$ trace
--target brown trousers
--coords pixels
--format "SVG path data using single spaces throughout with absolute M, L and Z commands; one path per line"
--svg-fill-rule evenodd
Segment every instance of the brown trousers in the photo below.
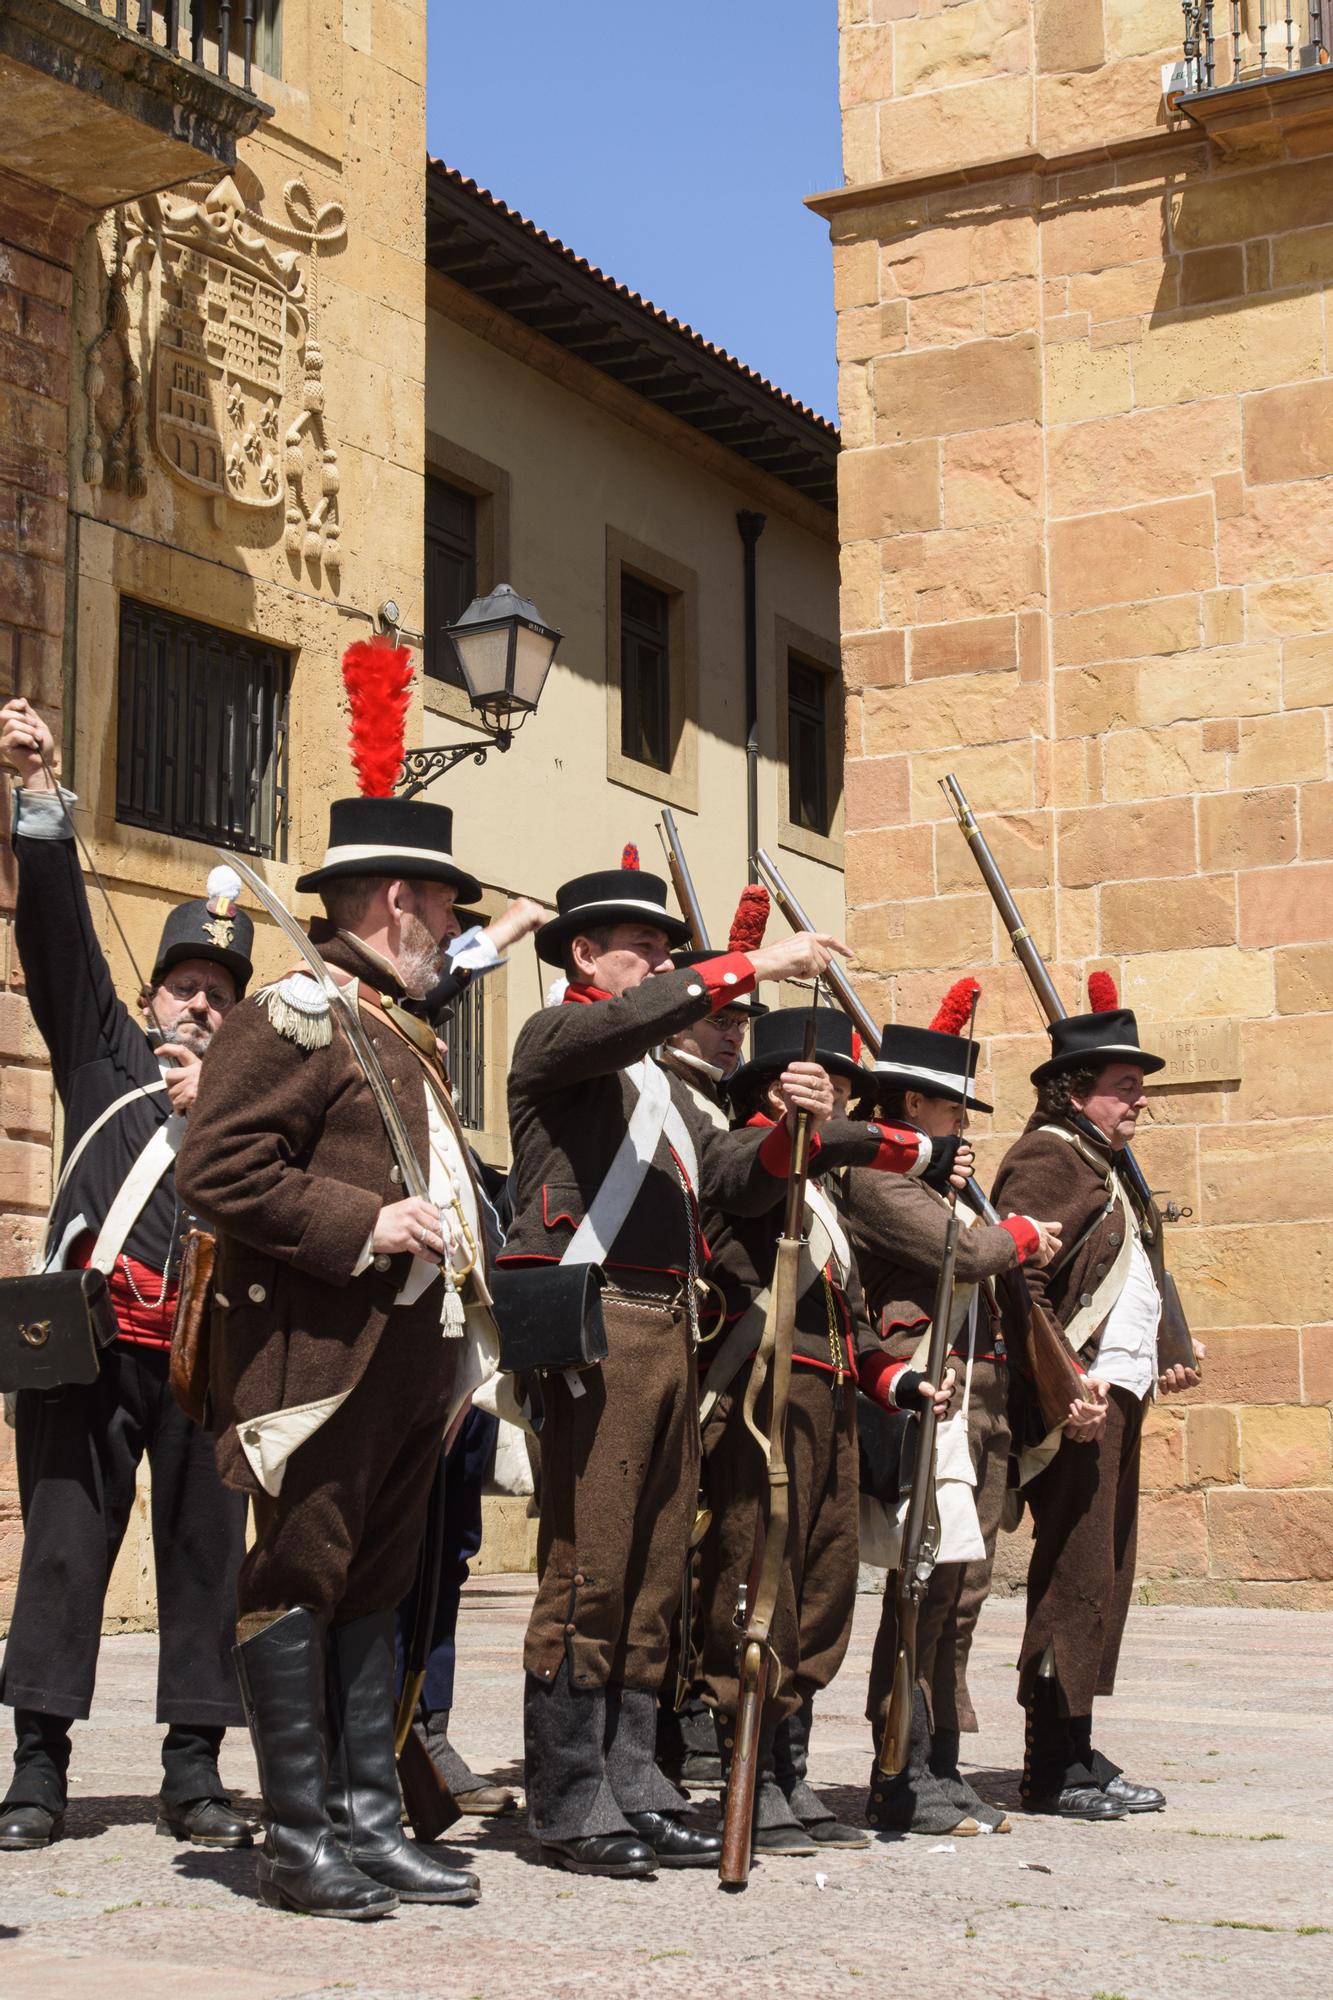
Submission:
M 1048 1646 L 1053 1648 L 1062 1714 L 1089 1716 L 1095 1697 L 1113 1694 L 1119 1652 L 1134 1580 L 1142 1423 L 1148 1400 L 1113 1386 L 1104 1434 L 1095 1445 L 1063 1440 L 1050 1464 L 1025 1489 L 1034 1518 L 1035 1538 L 1028 1576 L 1027 1621 L 1019 1664 L 1019 1702 L 1026 1705 Z
M 394 1608 L 412 1587 L 428 1499 L 439 1461 L 457 1358 L 457 1344 L 416 1315 L 397 1324 L 392 1316 L 358 1384 L 333 1416 L 291 1454 L 278 1495 L 254 1495 L 256 1541 L 242 1563 L 238 1587 L 238 1617 L 241 1622 L 304 1606 L 325 1623 L 341 1623 Z
M 576 1398 L 561 1375 L 545 1378 L 546 1415 L 541 1434 L 541 1508 L 538 1547 L 539 1584 L 526 1635 L 523 1664 L 529 1673 L 551 1684 L 566 1658 L 572 1687 L 583 1690 L 613 1682 L 656 1693 L 662 1683 L 696 1505 L 699 1461 L 696 1373 L 685 1307 L 649 1297 L 633 1298 L 610 1287 L 602 1294 L 609 1353 L 600 1365 L 577 1376 L 584 1393 Z
M 995 1548 L 1005 1496 L 1010 1439 L 1004 1365 L 989 1361 L 974 1362 L 968 1418 L 968 1445 L 976 1477 L 975 1497 L 985 1556 L 970 1563 L 939 1564 L 933 1572 L 917 1618 L 917 1682 L 924 1694 L 930 1731 L 971 1732 L 979 1727 L 967 1684 L 967 1665 L 977 1621 L 990 1590 Z M 897 1630 L 895 1593 L 886 1587 L 871 1666 L 865 1714 L 879 1737 L 886 1722 L 896 1659 Z
M 771 1669 L 764 1718 L 776 1725 L 831 1682 L 843 1660 L 850 1636 L 858 1572 L 859 1507 L 855 1391 L 845 1383 L 839 1414 L 828 1374 L 799 1364 L 793 1367 L 786 1436 L 790 1512 L 787 1557 L 770 1632 L 781 1671 L 775 1686 Z M 742 1420 L 746 1369 L 738 1381 L 713 1409 L 704 1439 L 704 1496 L 713 1518 L 699 1552 L 700 1694 L 710 1709 L 734 1715 L 738 1698 L 738 1632 L 733 1620 L 740 1591 L 751 1571 L 768 1488 L 766 1461 Z M 757 1420 L 764 1429 L 769 1421 L 765 1396 Z

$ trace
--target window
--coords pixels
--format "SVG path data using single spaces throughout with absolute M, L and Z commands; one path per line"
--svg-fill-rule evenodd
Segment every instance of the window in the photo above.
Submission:
M 620 589 L 621 663 L 621 749 L 623 756 L 665 772 L 671 770 L 672 756 L 668 596 L 623 570 Z
M 475 1131 L 485 1131 L 486 1088 L 485 979 L 475 976 L 465 986 L 453 1006 L 444 1036 L 449 1052 L 448 1066 L 454 1104 L 462 1126 Z
M 128 599 L 122 599 L 119 636 L 116 818 L 120 822 L 278 860 L 286 859 L 289 653 L 254 639 L 235 635 Z
M 425 671 L 428 676 L 459 686 L 463 683 L 451 650 L 439 638 L 443 629 L 454 624 L 477 593 L 477 502 L 475 496 L 427 474 L 425 510 Z
M 252 0 L 254 29 L 252 57 L 255 68 L 274 79 L 282 77 L 282 0 Z M 228 12 L 228 34 L 229 70 L 233 79 L 239 81 L 244 50 L 245 28 L 245 10 L 240 0 L 231 0 Z M 222 10 L 221 0 L 202 0 L 202 40 L 208 55 L 207 67 L 215 67 L 219 47 Z M 186 0 L 180 11 L 182 31 L 176 46 L 178 52 L 189 54 L 193 48 L 196 0 Z M 151 35 L 151 26 L 139 30 Z
M 789 652 L 787 679 L 788 812 L 793 825 L 823 837 L 831 832 L 830 783 L 829 676 L 818 667 Z

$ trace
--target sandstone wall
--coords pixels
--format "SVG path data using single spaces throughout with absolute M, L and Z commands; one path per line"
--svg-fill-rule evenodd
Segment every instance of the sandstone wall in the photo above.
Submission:
M 1151 1180 L 1194 1211 L 1173 1236 L 1173 1263 L 1208 1355 L 1205 1388 L 1153 1412 L 1145 1456 L 1141 1577 L 1162 1595 L 1333 1603 L 1333 1267 L 1328 1244 L 1333 1202 L 1333 797 L 1327 728 L 1333 689 L 1333 404 L 1324 285 L 1333 263 L 1333 80 L 1325 70 L 1297 120 L 1268 110 L 1249 133 L 1210 134 L 1162 107 L 1160 65 L 1178 53 L 1179 8 L 1162 0 L 964 0 L 842 0 L 846 189 L 816 200 L 834 235 L 841 367 L 844 674 L 848 691 L 847 888 L 850 933 L 889 1017 L 925 1021 L 949 978 L 974 967 L 984 982 L 985 1065 L 997 1109 L 981 1148 L 990 1167 L 1031 1106 L 1027 1075 L 1042 1046 L 1036 1013 L 936 781 L 957 771 L 1071 1009 L 1103 966 L 1173 1060 L 1139 1151 Z

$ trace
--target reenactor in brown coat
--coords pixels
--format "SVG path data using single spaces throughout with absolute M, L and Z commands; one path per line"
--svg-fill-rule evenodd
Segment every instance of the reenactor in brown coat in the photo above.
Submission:
M 429 1163 L 430 1200 L 404 1196 L 402 1168 L 355 1054 L 321 983 L 299 969 L 232 1010 L 210 1053 L 177 1171 L 182 1194 L 218 1232 L 210 1382 L 218 1464 L 226 1484 L 252 1497 L 257 1537 L 240 1571 L 237 1666 L 260 1771 L 269 1828 L 259 1860 L 259 1893 L 268 1904 L 326 1916 L 369 1918 L 391 1912 L 399 1901 L 472 1902 L 477 1878 L 404 1838 L 393 1747 L 394 1611 L 412 1581 L 424 1514 L 447 1428 L 469 1392 L 477 1344 L 490 1328 L 476 1184 L 429 1029 L 400 1003 L 432 989 L 455 926 L 453 902 L 479 895 L 479 883 L 452 858 L 450 810 L 434 804 L 375 797 L 335 802 L 325 862 L 296 885 L 321 894 L 327 915 L 309 930 L 335 980 L 353 984 L 361 1021 L 395 1097 L 418 1163 Z
M 700 1202 L 723 1212 L 764 1213 L 781 1201 L 790 1147 L 786 1124 L 766 1133 L 730 1134 L 701 1119 L 684 1087 L 651 1058 L 674 1033 L 750 992 L 759 980 L 816 974 L 838 946 L 833 939 L 805 937 L 676 969 L 667 955 L 689 932 L 666 908 L 666 883 L 631 865 L 578 878 L 558 890 L 558 914 L 537 935 L 538 954 L 569 980 L 564 999 L 526 1022 L 515 1048 L 508 1093 L 516 1191 L 505 1262 L 601 1263 L 608 1280 L 602 1299 L 609 1352 L 596 1369 L 544 1376 L 539 1584 L 524 1647 L 526 1771 L 530 1824 L 545 1859 L 578 1872 L 642 1876 L 661 1866 L 716 1866 L 720 1842 L 680 1819 L 685 1800 L 654 1762 L 656 1714 L 698 1491 L 698 1437 L 694 1350 Z M 792 1066 L 782 1080 L 787 1102 L 825 1116 L 830 1106 L 827 1079 L 813 1066 Z
M 765 1709 L 752 1845 L 756 1853 L 795 1855 L 867 1844 L 864 1832 L 840 1823 L 807 1781 L 813 1702 L 841 1666 L 850 1636 L 858 1569 L 857 1388 L 879 1357 L 880 1343 L 870 1327 L 833 1169 L 858 1161 L 877 1179 L 926 1174 L 933 1185 L 947 1186 L 961 1152 L 957 1135 L 934 1142 L 917 1132 L 836 1117 L 821 1128 L 812 1157 L 786 1428 L 790 1517 L 786 1566 L 774 1613 L 771 1640 L 782 1671 Z M 714 1712 L 724 1767 L 730 1761 L 738 1696 L 736 1610 L 754 1555 L 767 1487 L 766 1467 L 744 1422 L 744 1391 L 762 1327 L 776 1258 L 775 1217 L 721 1218 L 705 1215 L 705 1232 L 715 1253 L 710 1273 L 723 1292 L 723 1313 L 701 1348 L 704 1498 L 712 1519 L 699 1551 L 700 1685 L 704 1701 Z M 810 1009 L 783 1009 L 757 1024 L 751 1058 L 731 1080 L 733 1107 L 745 1130 L 768 1130 L 781 1109 L 774 1085 L 784 1065 L 802 1046 Z M 850 1024 L 836 1009 L 816 1008 L 816 1057 L 844 1097 L 863 1073 L 854 1059 Z
M 1010 1437 L 1007 1411 L 1008 1373 L 993 1279 L 1033 1260 L 1045 1262 L 1058 1244 L 1058 1231 L 1016 1215 L 997 1225 L 983 1222 L 962 1194 L 951 1329 L 950 1376 L 965 1384 L 960 1434 L 950 1445 L 966 1447 L 957 1471 L 973 1487 L 980 1552 L 972 1560 L 937 1562 L 920 1608 L 917 1632 L 917 1684 L 909 1765 L 893 1780 L 873 1769 L 867 1818 L 877 1829 L 932 1834 L 1009 1830 L 1005 1814 L 982 1801 L 959 1771 L 960 1733 L 979 1727 L 967 1686 L 967 1662 L 978 1616 L 987 1596 L 1006 1489 Z M 919 1408 L 925 1357 L 947 1232 L 949 1202 L 922 1182 L 853 1170 L 847 1175 L 847 1224 L 871 1317 L 883 1344 L 885 1384 L 898 1411 Z M 965 1110 L 990 1113 L 975 1093 L 976 1045 L 959 1032 L 976 982 L 966 981 L 954 988 L 929 1029 L 889 1024 L 861 1101 L 885 1122 L 904 1122 L 934 1138 L 962 1132 Z M 896 1656 L 895 1591 L 886 1589 L 865 1706 L 878 1754 L 886 1725 Z M 937 1469 L 944 1474 L 944 1452 L 937 1448 Z
M 1052 1265 L 1028 1272 L 1028 1287 L 1061 1327 L 1089 1389 L 1065 1428 L 1023 1452 L 1021 1471 L 1041 1466 L 1024 1487 L 1036 1530 L 1027 1588 L 1027 1622 L 1019 1662 L 1019 1698 L 1028 1718 L 1022 1794 L 1028 1810 L 1099 1821 L 1163 1807 L 1161 1791 L 1130 1782 L 1092 1743 L 1093 1699 L 1111 1695 L 1134 1576 L 1142 1424 L 1152 1393 L 1192 1387 L 1199 1376 L 1181 1367 L 1159 1374 L 1156 1345 L 1162 1302 L 1116 1157 L 1131 1141 L 1145 1103 L 1144 1076 L 1162 1068 L 1164 1060 L 1141 1049 L 1134 1013 L 1118 1008 L 1110 978 L 1095 973 L 1089 983 L 1095 1010 L 1051 1025 L 1052 1055 L 1033 1072 L 1038 1108 L 1001 1165 L 992 1196 L 998 1208 L 1048 1216 L 1063 1225 L 1063 1250 Z

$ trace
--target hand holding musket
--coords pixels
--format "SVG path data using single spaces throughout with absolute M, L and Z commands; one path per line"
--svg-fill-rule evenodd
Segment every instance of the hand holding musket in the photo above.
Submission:
M 938 1420 L 936 1396 L 926 1397 L 916 1415 L 918 1429 L 912 1479 L 894 1582 L 896 1597 L 896 1658 L 889 1706 L 878 1764 L 884 1775 L 897 1776 L 906 1766 L 909 1755 L 916 1671 L 918 1614 L 939 1554 L 940 1529 L 935 1490 L 935 1443 Z M 955 1274 L 960 1225 L 955 1197 L 952 1203 L 935 1297 L 926 1373 L 930 1384 L 942 1384 L 950 1344 Z M 978 993 L 973 988 L 963 1077 L 971 1076 Z M 966 1092 L 962 1125 L 966 1129 Z
M 1143 1241 L 1163 1305 L 1158 1334 L 1158 1366 L 1164 1374 L 1178 1367 L 1200 1375 L 1200 1356 L 1195 1349 L 1175 1282 L 1165 1264 L 1164 1232 L 1166 1219 L 1174 1220 L 1190 1212 L 1169 1202 L 1165 1218 L 1130 1148 L 1126 1147 L 1119 1154 L 1119 1166 L 1141 1225 Z M 1030 983 L 1048 1024 L 1066 1018 L 1066 1013 L 1036 945 L 1022 918 L 957 779 L 951 773 L 939 781 Z
M 783 1224 L 763 1334 L 751 1369 L 744 1402 L 744 1422 L 767 1458 L 768 1490 L 767 1518 L 737 1619 L 743 1622 L 734 1751 L 727 1786 L 719 1880 L 724 1887 L 744 1888 L 748 1880 L 761 1727 L 771 1660 L 770 1633 L 786 1552 L 789 1518 L 789 1482 L 785 1451 L 785 1428 L 789 1396 L 812 1116 L 803 1109 L 797 1115 L 788 1172 Z M 767 1438 L 755 1420 L 758 1400 L 771 1373 L 771 1415 Z M 814 1007 L 806 1030 L 803 1061 L 813 1060 L 815 1041 Z

